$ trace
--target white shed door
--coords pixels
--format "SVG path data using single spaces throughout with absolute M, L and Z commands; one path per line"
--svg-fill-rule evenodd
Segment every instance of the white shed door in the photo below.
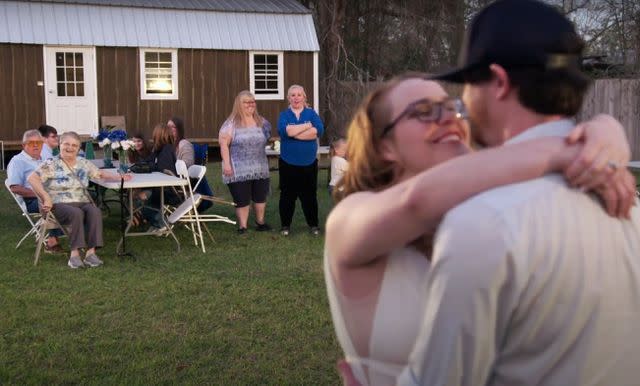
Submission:
M 47 124 L 56 128 L 58 132 L 75 131 L 79 134 L 90 134 L 98 130 L 95 55 L 95 48 L 69 47 L 45 47 L 44 52 L 46 101 L 45 102 Z

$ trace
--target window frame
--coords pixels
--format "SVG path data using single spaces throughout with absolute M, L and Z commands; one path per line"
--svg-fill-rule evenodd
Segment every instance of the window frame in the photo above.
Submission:
M 249 51 L 249 86 L 250 92 L 254 95 L 256 100 L 284 100 L 284 59 L 283 61 L 284 51 Z M 277 79 L 278 87 L 277 93 L 263 94 L 256 94 L 255 89 L 255 55 L 276 55 L 278 59 L 278 70 Z
M 140 100 L 178 100 L 179 96 L 178 89 L 179 89 L 178 70 L 178 49 L 146 48 L 139 48 L 140 87 Z M 146 88 L 145 57 L 147 52 L 160 53 L 171 53 L 171 76 L 173 89 L 171 94 L 160 94 L 148 93 Z

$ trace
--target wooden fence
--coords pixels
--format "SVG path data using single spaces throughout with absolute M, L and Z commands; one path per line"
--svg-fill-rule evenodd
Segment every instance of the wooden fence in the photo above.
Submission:
M 579 120 L 588 118 L 598 113 L 606 113 L 610 114 L 619 120 L 625 128 L 632 152 L 632 159 L 636 160 L 640 160 L 640 79 L 601 79 L 594 82 L 585 98 L 582 111 L 577 115 Z
M 602 79 L 594 81 L 585 98 L 582 111 L 577 116 L 578 120 L 586 119 L 598 113 L 608 113 L 615 117 L 624 125 L 632 151 L 632 159 L 640 161 L 640 79 Z M 370 82 L 366 83 L 354 82 L 339 82 L 339 99 L 332 110 L 335 114 L 335 135 L 343 135 L 351 117 L 364 95 L 381 83 L 379 82 Z M 461 87 L 456 85 L 445 85 L 445 89 L 452 95 L 460 95 Z

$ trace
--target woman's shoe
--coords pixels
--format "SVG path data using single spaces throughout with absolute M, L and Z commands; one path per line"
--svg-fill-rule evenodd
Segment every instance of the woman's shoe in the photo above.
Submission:
M 247 228 L 238 228 L 237 231 L 238 235 L 241 235 L 246 234 L 247 230 Z
M 256 223 L 256 231 L 260 232 L 271 231 L 272 229 L 273 228 L 266 223 L 266 222 L 261 224 L 257 222 Z

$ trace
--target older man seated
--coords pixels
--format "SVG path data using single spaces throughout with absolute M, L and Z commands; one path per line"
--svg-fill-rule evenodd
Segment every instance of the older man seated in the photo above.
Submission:
M 23 150 L 12 158 L 7 167 L 7 178 L 9 182 L 10 189 L 13 193 L 21 196 L 25 202 L 27 209 L 29 213 L 35 213 L 39 212 L 39 205 L 38 200 L 28 180 L 29 175 L 41 164 L 41 153 L 43 145 L 43 138 L 38 130 L 28 130 L 23 134 L 22 145 Z M 62 231 L 59 229 L 50 230 L 49 236 L 45 245 L 45 252 L 50 253 L 62 253 L 63 251 L 58 242 L 57 237 L 62 235 Z

